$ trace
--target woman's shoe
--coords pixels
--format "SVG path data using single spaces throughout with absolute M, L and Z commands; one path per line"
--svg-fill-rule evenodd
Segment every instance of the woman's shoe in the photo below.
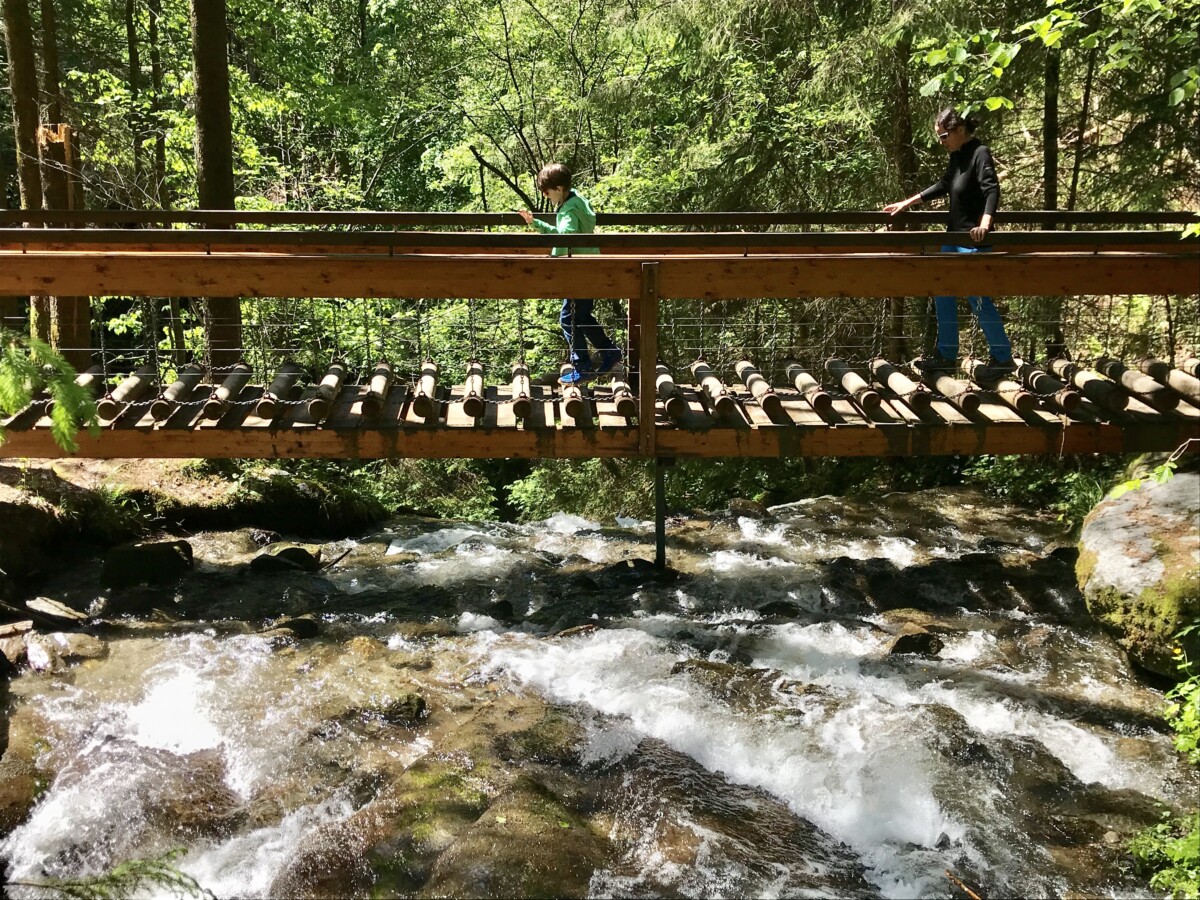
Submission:
M 601 351 L 596 374 L 601 375 L 611 372 L 622 360 L 622 353 L 620 349 L 615 349 Z
M 953 374 L 957 366 L 956 361 L 947 359 L 936 352 L 932 355 L 919 357 L 911 362 L 910 367 L 920 375 L 925 376 L 930 376 L 944 374 Z
M 589 380 L 594 377 L 594 373 L 586 370 L 582 371 L 576 368 L 573 368 L 558 379 L 559 383 L 563 385 L 572 385 L 581 384 Z

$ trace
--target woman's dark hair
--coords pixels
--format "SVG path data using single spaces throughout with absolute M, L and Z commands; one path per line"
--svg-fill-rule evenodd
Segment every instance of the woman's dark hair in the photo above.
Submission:
M 566 166 L 558 163 L 552 163 L 543 167 L 536 177 L 536 184 L 539 191 L 543 191 L 555 188 L 564 188 L 568 190 L 572 187 L 572 173 Z
M 954 107 L 947 107 L 938 113 L 935 122 L 938 128 L 944 130 L 949 130 L 961 125 L 966 129 L 967 133 L 973 134 L 977 128 L 978 122 L 970 116 L 961 116 Z

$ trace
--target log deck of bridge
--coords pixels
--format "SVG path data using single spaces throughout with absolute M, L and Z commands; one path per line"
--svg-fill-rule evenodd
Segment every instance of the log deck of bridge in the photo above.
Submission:
M 1171 231 L 997 232 L 991 254 L 939 254 L 939 244 L 969 242 L 968 236 L 929 232 L 766 232 L 601 234 L 560 236 L 394 231 L 352 233 L 237 230 L 232 224 L 278 224 L 271 214 L 192 213 L 181 220 L 209 225 L 203 232 L 172 229 L 0 229 L 0 296 L 28 295 L 86 299 L 89 295 L 262 297 L 549 298 L 576 296 L 629 299 L 631 345 L 635 359 L 656 360 L 658 307 L 661 300 L 881 297 L 976 293 L 995 296 L 1200 293 L 1200 249 Z M 654 366 L 642 366 L 635 381 L 636 411 L 620 413 L 607 386 L 586 390 L 586 403 L 574 418 L 558 388 L 533 388 L 528 416 L 517 418 L 508 387 L 489 387 L 480 416 L 466 415 L 464 386 L 444 386 L 431 416 L 416 415 L 413 386 L 397 383 L 376 415 L 361 411 L 366 385 L 340 385 L 327 414 L 317 419 L 302 396 L 268 420 L 255 415 L 262 387 L 243 386 L 215 422 L 200 415 L 212 384 L 175 403 L 166 418 L 149 413 L 151 398 L 119 406 L 95 438 L 81 434 L 78 455 L 100 457 L 529 457 L 903 456 L 907 455 L 1119 452 L 1169 450 L 1200 435 L 1200 397 L 1188 396 L 1194 376 L 1182 372 L 1168 391 L 1185 388 L 1169 407 L 1101 375 L 1086 376 L 1127 395 L 1120 404 L 1083 397 L 1067 411 L 1046 392 L 1021 401 L 967 382 L 948 383 L 917 402 L 886 376 L 855 392 L 840 375 L 823 386 L 831 401 L 826 409 L 793 385 L 775 383 L 769 404 L 729 372 L 715 373 L 726 389 L 720 402 L 684 377 L 669 407 L 658 394 Z M 0 456 L 58 456 L 43 403 L 7 419 Z M 600 256 L 545 257 L 551 245 L 600 246 Z M 362 224 L 404 226 L 403 214 L 363 214 Z M 172 214 L 124 214 L 132 222 L 169 224 Z M 63 215 L 78 225 L 88 214 L 43 214 L 48 223 Z M 788 224 L 760 214 L 747 224 Z M 860 368 L 859 383 L 872 381 L 872 372 Z M 724 213 L 714 224 L 738 223 Z

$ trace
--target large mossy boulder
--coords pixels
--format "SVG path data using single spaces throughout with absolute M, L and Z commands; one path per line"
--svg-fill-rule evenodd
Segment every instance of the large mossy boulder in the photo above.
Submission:
M 1175 634 L 1200 616 L 1200 473 L 1187 472 L 1161 483 L 1153 482 L 1101 501 L 1086 518 L 1080 538 L 1080 553 L 1076 568 L 1077 580 L 1091 614 L 1111 632 L 1137 665 L 1151 672 L 1170 677 L 1176 677 Z M 1200 633 L 1193 632 L 1185 638 L 1182 647 L 1191 659 L 1200 658 Z

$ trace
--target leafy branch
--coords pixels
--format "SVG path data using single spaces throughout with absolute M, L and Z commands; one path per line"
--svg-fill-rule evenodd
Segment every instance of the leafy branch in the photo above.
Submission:
M 175 867 L 174 862 L 185 853 L 184 848 L 176 848 L 156 858 L 148 859 L 133 859 L 120 863 L 108 872 L 98 876 L 74 879 L 51 878 L 35 881 L 9 881 L 10 886 L 31 887 L 49 891 L 67 900 L 115 900 L 132 896 L 143 887 L 156 887 L 164 889 L 177 897 L 198 897 L 207 900 L 216 900 L 215 895 L 200 885 L 194 878 Z
M 0 414 L 11 415 L 27 406 L 33 398 L 45 390 L 53 402 L 51 411 L 52 435 L 58 445 L 69 452 L 77 450 L 76 434 L 85 427 L 95 436 L 99 430 L 95 402 L 87 390 L 75 382 L 75 371 L 58 352 L 42 341 L 0 328 Z M 0 427 L 0 443 L 4 438 L 4 432 Z

